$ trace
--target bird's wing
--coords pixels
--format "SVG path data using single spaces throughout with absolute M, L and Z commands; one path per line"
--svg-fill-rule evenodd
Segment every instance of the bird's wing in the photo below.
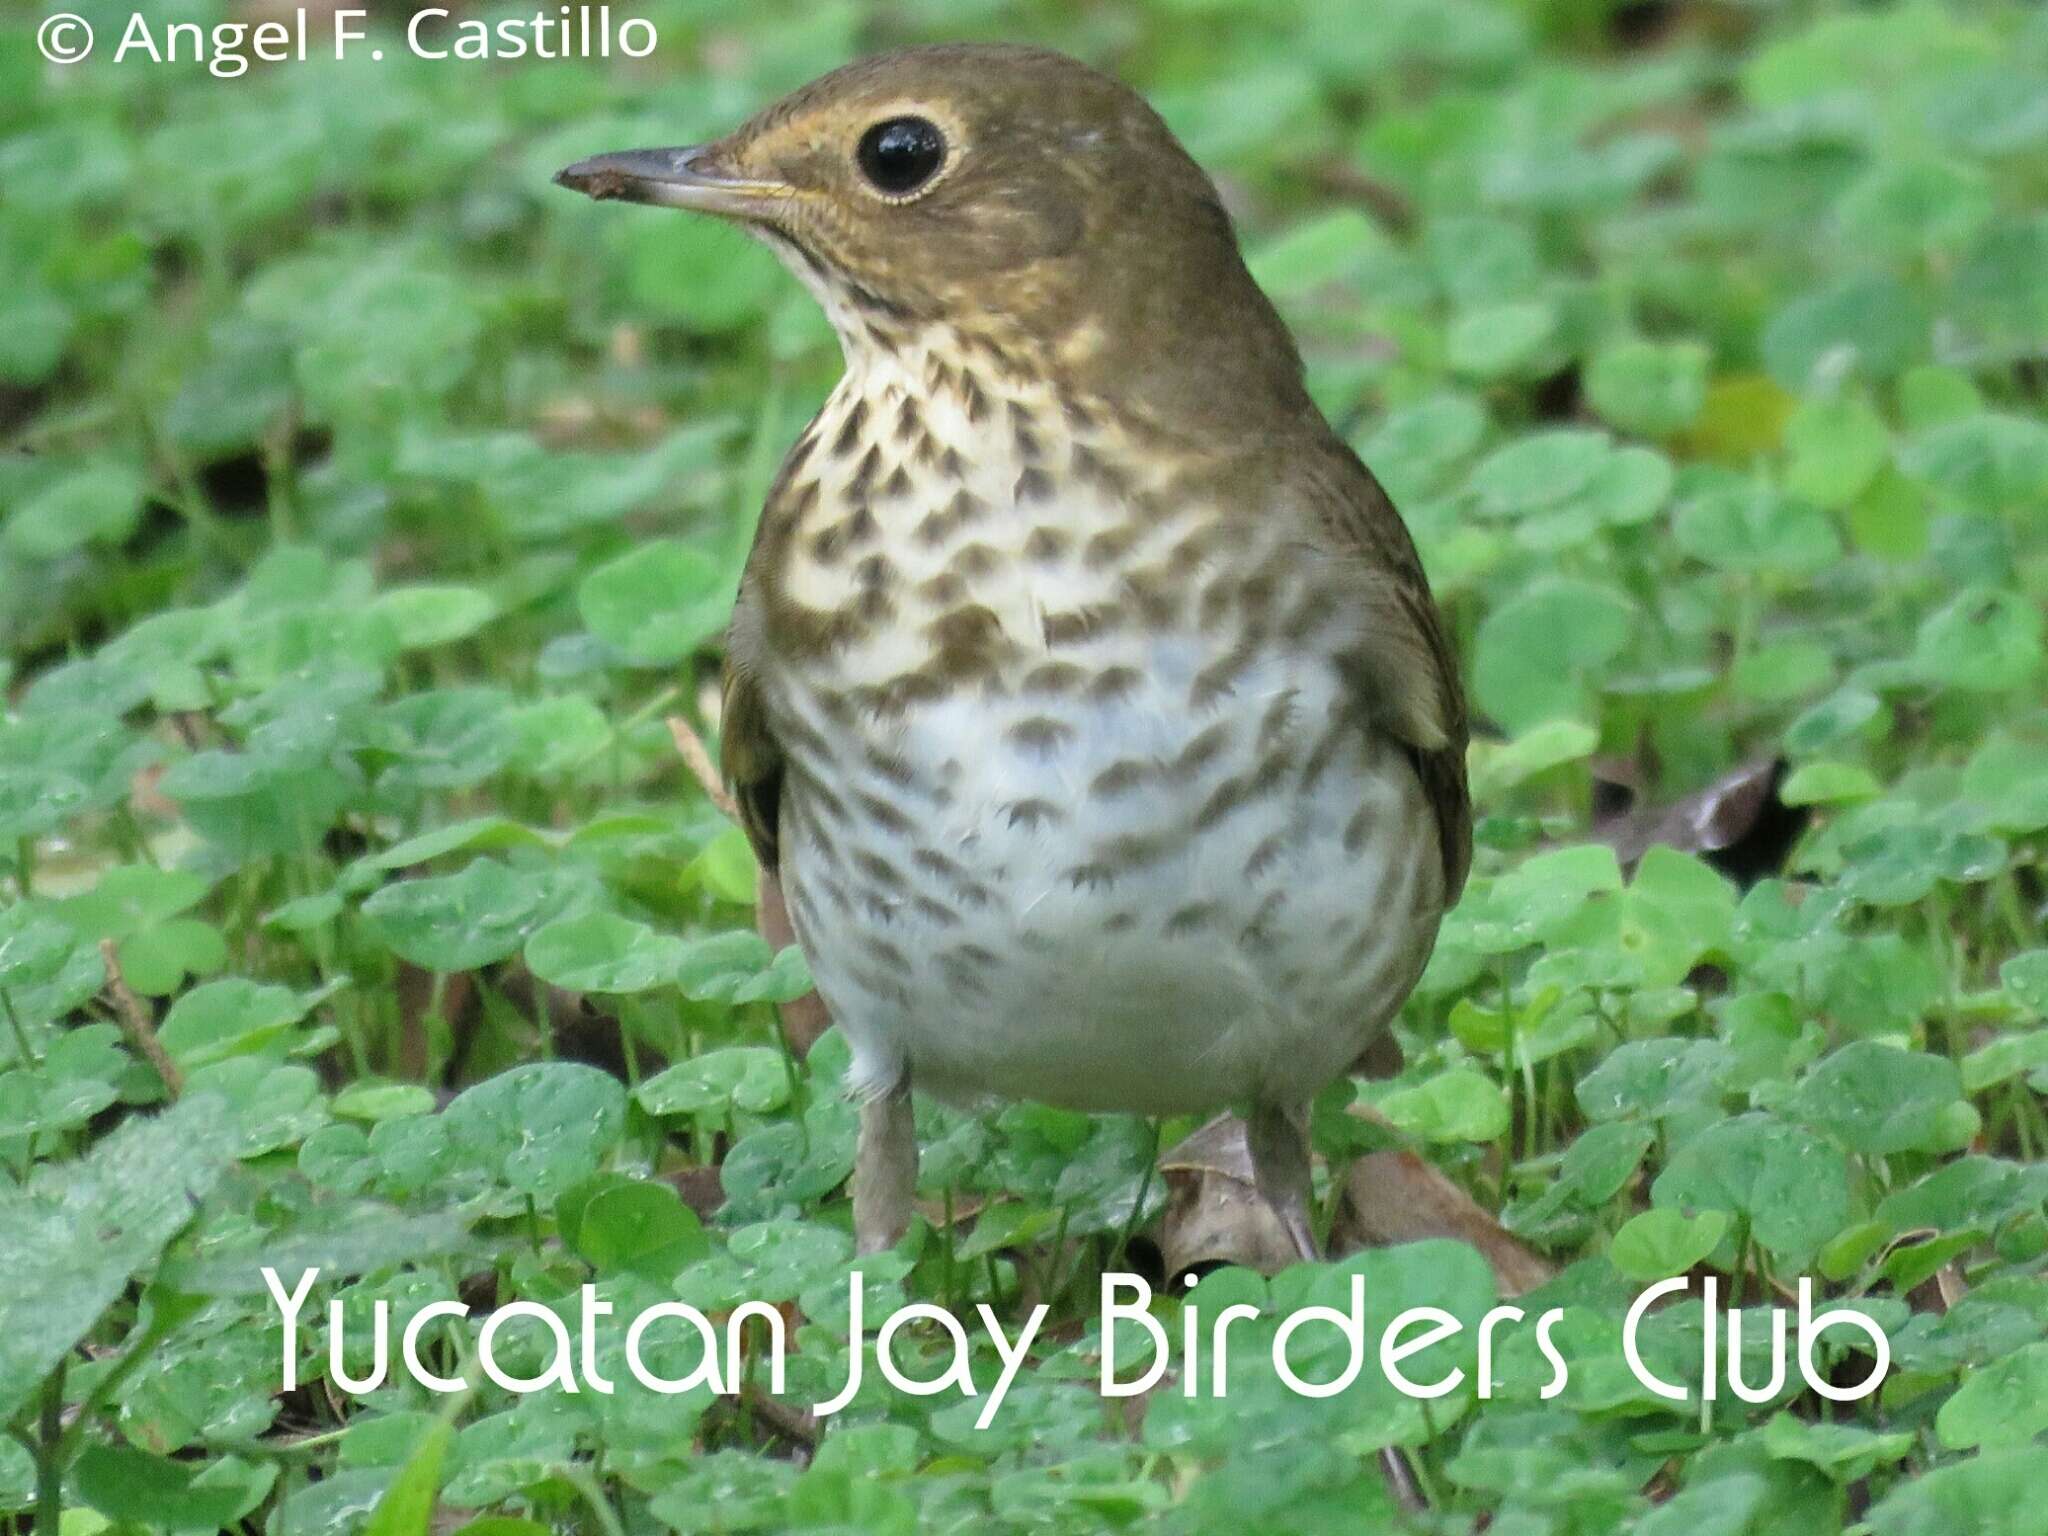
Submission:
M 720 737 L 720 765 L 737 807 L 741 824 L 763 871 L 775 874 L 779 860 L 778 823 L 785 757 L 769 726 L 765 698 L 751 667 L 729 648 L 724 677 Z
M 765 874 L 775 875 L 779 866 L 779 812 L 786 757 L 774 734 L 758 670 L 765 663 L 767 595 L 776 563 L 783 557 L 800 509 L 792 498 L 798 474 L 814 447 L 816 418 L 789 450 L 768 490 L 753 543 L 745 565 L 726 639 L 720 729 L 720 767 L 758 862 Z
M 1372 719 L 1407 748 L 1435 815 L 1445 876 L 1446 905 L 1455 902 L 1469 871 L 1472 853 L 1471 811 L 1466 770 L 1468 717 L 1455 654 L 1407 529 L 1381 485 L 1346 445 L 1331 435 L 1322 451 L 1299 463 L 1325 546 L 1340 560 L 1340 580 L 1362 625 L 1361 643 L 1348 664 L 1349 680 Z

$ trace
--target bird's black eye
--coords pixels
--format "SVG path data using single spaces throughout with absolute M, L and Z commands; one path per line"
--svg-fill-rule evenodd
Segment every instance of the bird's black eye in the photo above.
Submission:
M 888 119 L 867 129 L 860 141 L 855 155 L 864 175 L 879 190 L 889 196 L 904 196 L 918 189 L 936 173 L 945 159 L 946 143 L 939 129 L 932 122 L 914 115 Z

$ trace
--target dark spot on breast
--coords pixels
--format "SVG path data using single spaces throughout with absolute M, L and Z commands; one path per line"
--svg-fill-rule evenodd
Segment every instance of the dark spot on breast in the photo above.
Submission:
M 1170 936 L 1184 936 L 1210 926 L 1215 922 L 1219 910 L 1215 902 L 1200 901 L 1186 904 L 1175 909 L 1169 916 L 1164 926 L 1164 932 Z
M 1009 802 L 1001 808 L 1008 825 L 1030 830 L 1059 823 L 1065 819 L 1063 812 L 1053 802 L 1040 798 L 1028 798 Z
M 984 977 L 978 969 L 955 954 L 949 954 L 941 957 L 939 964 L 951 991 L 957 996 L 968 999 L 978 999 L 988 995 Z
M 1279 604 L 1282 584 L 1279 576 L 1269 569 L 1263 569 L 1246 578 L 1240 589 L 1239 600 L 1249 621 L 1264 626 Z
M 949 569 L 970 580 L 986 576 L 995 569 L 999 561 L 998 553 L 987 544 L 977 542 L 963 547 L 954 555 L 949 563 Z
M 854 865 L 867 879 L 876 885 L 892 891 L 900 890 L 906 887 L 905 878 L 892 862 L 868 850 L 855 850 L 852 856 Z
M 1199 600 L 1197 622 L 1203 630 L 1214 631 L 1220 629 L 1230 615 L 1233 602 L 1238 596 L 1239 586 L 1227 576 L 1220 576 L 1203 586 Z
M 1171 771 L 1174 776 L 1183 779 L 1197 775 L 1216 759 L 1229 743 L 1231 732 L 1230 722 L 1219 720 L 1200 733 L 1182 749 L 1174 761 Z
M 871 492 L 875 480 L 881 472 L 882 458 L 879 446 L 870 445 L 860 461 L 847 488 L 848 499 L 862 500 Z
M 867 406 L 864 399 L 856 399 L 834 440 L 833 451 L 835 455 L 843 457 L 851 454 L 859 447 L 867 416 Z
M 811 479 L 796 485 L 785 493 L 783 504 L 779 509 L 781 518 L 792 524 L 801 521 L 810 510 L 815 507 L 819 499 L 820 489 L 817 480 Z
M 934 849 L 920 848 L 913 855 L 913 864 L 931 874 L 949 880 L 959 878 L 963 872 L 958 862 L 945 854 Z
M 1108 864 L 1100 862 L 1089 862 L 1072 868 L 1066 872 L 1066 879 L 1075 890 L 1101 891 L 1114 884 L 1116 873 Z
M 1048 646 L 1076 643 L 1112 632 L 1123 625 L 1124 619 L 1120 611 L 1108 605 L 1093 605 L 1087 608 L 1045 615 L 1040 623 L 1043 637 Z
M 905 467 L 899 463 L 883 486 L 883 495 L 894 498 L 906 497 L 912 490 L 912 481 Z
M 1240 942 L 1249 947 L 1264 949 L 1272 946 L 1276 938 L 1271 925 L 1285 906 L 1287 898 L 1283 891 L 1275 890 L 1268 893 L 1241 932 Z
M 1143 867 L 1155 863 L 1169 851 L 1172 843 L 1166 835 L 1156 832 L 1142 834 L 1130 833 L 1116 836 L 1100 847 L 1101 860 L 1110 864 L 1122 872 Z
M 1005 732 L 1005 739 L 1021 750 L 1037 756 L 1050 756 L 1075 737 L 1076 733 L 1073 727 L 1065 722 L 1049 716 L 1033 716 L 1011 725 Z
M 1112 798 L 1140 787 L 1152 777 L 1154 765 L 1140 759 L 1126 758 L 1118 760 L 1096 775 L 1089 787 L 1090 795 L 1101 798 Z
M 824 529 L 814 536 L 811 542 L 811 556 L 818 564 L 828 566 L 835 564 L 848 543 L 847 525 L 843 520 Z
M 1167 567 L 1183 578 L 1189 578 L 1208 561 L 1215 547 L 1217 525 L 1211 521 L 1198 528 L 1179 541 L 1167 557 Z
M 870 937 L 867 942 L 871 955 L 895 972 L 900 973 L 909 969 L 909 961 L 903 951 L 892 941 L 877 937 Z
M 1230 692 L 1236 681 L 1255 659 L 1256 649 L 1250 641 L 1241 641 L 1228 652 L 1201 670 L 1196 676 L 1190 688 L 1189 701 L 1192 708 L 1201 709 L 1209 707 Z
M 1087 676 L 1083 668 L 1071 662 L 1053 661 L 1040 664 L 1027 673 L 1022 683 L 1022 692 L 1033 695 L 1056 696 L 1072 692 L 1078 689 Z
M 1319 589 L 1306 596 L 1284 619 L 1281 631 L 1282 637 L 1292 646 L 1302 646 L 1332 624 L 1338 615 L 1338 602 L 1335 594 L 1326 589 Z
M 1024 552 L 1027 558 L 1038 564 L 1049 564 L 1058 561 L 1065 552 L 1069 541 L 1065 533 L 1057 529 L 1042 526 L 1033 529 L 1025 541 Z M 1026 471 L 1027 477 L 1034 472 Z
M 879 721 L 899 719 L 915 705 L 934 702 L 946 696 L 948 687 L 945 677 L 933 671 L 921 669 L 901 674 L 881 684 L 850 690 L 848 698 L 859 711 Z
M 1299 689 L 1288 688 L 1275 695 L 1262 715 L 1258 731 L 1258 744 L 1263 749 L 1269 747 L 1287 731 L 1292 721 Z
M 1311 751 L 1303 766 L 1301 784 L 1304 791 L 1312 790 L 1335 761 L 1342 746 L 1361 727 L 1342 714 L 1333 716 Z
M 1002 627 L 999 617 L 985 605 L 969 604 L 952 609 L 926 624 L 924 633 L 944 652 L 983 652 L 1002 637 Z
M 914 831 L 914 822 L 892 803 L 873 795 L 863 794 L 857 797 L 860 808 L 873 823 L 887 831 L 901 835 Z
M 1110 498 L 1127 505 L 1141 521 L 1157 521 L 1159 509 L 1133 493 L 1131 478 L 1121 467 L 1084 446 L 1077 446 L 1073 453 L 1073 470 L 1077 477 L 1100 488 Z
M 1369 808 L 1360 808 L 1347 821 L 1343 835 L 1343 846 L 1346 852 L 1355 856 L 1362 852 L 1372 829 L 1373 817 Z
M 1140 537 L 1141 529 L 1135 523 L 1125 523 L 1116 527 L 1104 530 L 1092 536 L 1084 547 L 1082 559 L 1085 565 L 1092 569 L 1101 569 L 1113 565 L 1127 556 Z
M 892 753 L 870 746 L 863 754 L 866 767 L 887 781 L 900 787 L 907 787 L 914 781 L 914 771 L 908 759 L 899 754 Z
M 1052 494 L 1052 482 L 1042 469 L 1032 466 L 1024 470 L 1017 479 L 1013 494 L 1019 504 L 1031 504 L 1047 500 Z
M 1142 623 L 1156 629 L 1168 629 L 1178 624 L 1184 604 L 1183 585 L 1168 572 L 1154 567 L 1127 575 L 1124 584 Z
M 914 899 L 913 906 L 918 913 L 935 926 L 943 928 L 957 926 L 960 920 L 958 914 L 951 908 L 927 896 L 920 895 Z
M 1275 833 L 1262 840 L 1255 848 L 1246 863 L 1244 874 L 1248 880 L 1256 880 L 1263 876 L 1275 863 L 1286 846 L 1284 835 Z
M 1113 702 L 1123 699 L 1133 692 L 1142 680 L 1142 676 L 1137 669 L 1126 665 L 1116 665 L 1103 669 L 1091 682 L 1088 689 L 1089 698 L 1102 702 Z
M 1368 924 L 1345 945 L 1339 957 L 1339 968 L 1349 972 L 1360 967 L 1383 936 L 1384 930 L 1377 926 Z

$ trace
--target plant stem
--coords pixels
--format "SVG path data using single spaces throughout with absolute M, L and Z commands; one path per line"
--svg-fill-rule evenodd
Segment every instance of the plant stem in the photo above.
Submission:
M 578 1461 L 557 1465 L 557 1471 L 582 1497 L 593 1513 L 606 1536 L 626 1536 L 625 1529 L 598 1479 L 587 1465 Z
M 16 1043 L 19 1064 L 25 1068 L 33 1067 L 39 1064 L 30 1042 L 9 994 L 5 989 L 0 989 L 0 1013 L 4 1013 Z
M 39 1437 L 34 1455 L 36 1474 L 35 1536 L 59 1536 L 61 1520 L 62 1482 L 65 1463 L 62 1428 L 62 1413 L 67 1360 L 61 1359 L 45 1380 L 40 1412 Z
M 131 1048 L 153 1068 L 172 1101 L 182 1096 L 184 1085 L 182 1072 L 158 1039 L 149 1011 L 129 986 L 122 971 L 115 942 L 111 939 L 102 939 L 99 946 L 106 975 L 106 986 L 122 1030 Z

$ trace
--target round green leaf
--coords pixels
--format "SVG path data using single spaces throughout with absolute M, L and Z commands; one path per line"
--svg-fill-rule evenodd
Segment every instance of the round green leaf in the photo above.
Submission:
M 685 948 L 681 940 L 671 935 L 656 935 L 647 925 L 616 914 L 596 911 L 559 919 L 537 930 L 526 943 L 525 957 L 528 967 L 541 979 L 573 992 L 633 993 L 672 983 Z
M 1688 1271 L 1712 1253 L 1727 1230 L 1729 1217 L 1720 1210 L 1705 1210 L 1691 1217 L 1671 1209 L 1652 1209 L 1633 1217 L 1614 1234 L 1607 1256 L 1626 1278 L 1646 1284 Z
M 632 1180 L 601 1189 L 584 1206 L 577 1226 L 576 1249 L 599 1272 L 630 1269 L 665 1282 L 686 1265 L 709 1255 L 710 1248 L 697 1217 L 666 1184 Z
M 650 541 L 589 573 L 576 595 L 581 616 L 591 631 L 635 665 L 672 665 L 719 632 L 730 615 L 733 593 L 728 573 L 706 554 L 678 539 Z
M 1633 340 L 1614 344 L 1595 354 L 1587 369 L 1585 385 L 1589 402 L 1600 416 L 1620 430 L 1660 438 L 1678 434 L 1696 420 L 1704 406 L 1709 350 L 1698 342 L 1659 343 Z
M 758 1045 L 719 1048 L 673 1065 L 640 1085 L 634 1096 L 648 1112 L 659 1115 L 698 1115 L 736 1108 L 759 1114 L 780 1107 L 789 1097 L 789 1070 L 779 1051 Z
M 2024 1445 L 2048 1428 L 2048 1342 L 2035 1342 L 2006 1357 L 1982 1364 L 1968 1374 L 1937 1415 L 1936 1430 L 1943 1445 L 1951 1450 Z
M 1837 1136 L 1850 1150 L 1874 1156 L 1914 1150 L 1933 1151 L 1953 1150 L 1943 1116 L 1963 1099 L 1959 1070 L 1950 1059 L 1875 1042 L 1857 1040 L 1818 1063 L 1802 1081 L 1786 1109 L 1792 1116 Z
M 1511 1114 L 1501 1087 L 1485 1074 L 1469 1068 L 1453 1068 L 1412 1087 L 1398 1090 L 1380 1101 L 1379 1110 L 1400 1129 L 1434 1142 L 1491 1142 L 1506 1133 Z
M 521 1065 L 462 1092 L 442 1115 L 454 1145 L 466 1157 L 515 1190 L 541 1198 L 553 1198 L 596 1171 L 624 1131 L 626 1092 L 616 1079 L 595 1068 L 563 1061 Z
M 1914 651 L 1914 663 L 1929 680 L 1968 690 L 2000 691 L 2028 684 L 2041 670 L 2044 654 L 2044 618 L 2040 607 L 2009 591 L 1979 587 L 1965 592 L 1927 618 L 1920 628 Z
M 479 858 L 455 875 L 399 882 L 380 889 L 364 903 L 361 911 L 378 937 L 401 957 L 434 972 L 464 972 L 501 960 L 518 950 L 526 935 L 545 920 L 556 896 L 548 881 L 533 872 L 509 868 L 493 859 Z

